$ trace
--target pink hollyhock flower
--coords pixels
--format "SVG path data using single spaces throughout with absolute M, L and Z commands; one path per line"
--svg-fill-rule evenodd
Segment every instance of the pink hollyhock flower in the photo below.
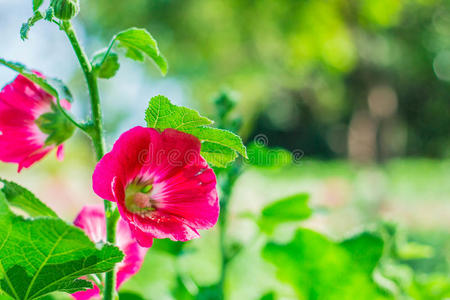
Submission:
M 27 168 L 47 155 L 53 148 L 57 148 L 57 159 L 63 160 L 63 147 L 62 143 L 72 135 L 75 128 L 65 117 L 60 111 L 56 104 L 56 99 L 41 88 L 20 74 L 13 82 L 5 86 L 0 93 L 0 161 L 14 163 L 18 163 L 18 173 L 24 168 Z M 70 109 L 70 103 L 62 99 L 61 104 L 65 109 Z
M 130 228 L 140 245 L 147 247 L 151 247 L 153 238 L 169 238 L 176 241 L 186 241 L 200 236 L 197 229 L 208 229 L 216 224 L 219 213 L 219 205 L 216 187 L 216 178 L 214 172 L 200 155 L 201 143 L 196 137 L 173 129 L 167 129 L 162 132 L 151 128 L 135 127 L 121 135 L 114 145 L 112 151 L 105 155 L 97 165 L 93 175 L 93 189 L 101 198 L 116 202 L 122 218 L 129 224 Z
M 119 248 L 125 255 L 124 260 L 116 265 L 117 273 L 116 290 L 118 290 L 122 284 L 132 276 L 138 272 L 142 264 L 148 248 L 141 247 L 134 239 L 127 223 L 123 220 L 119 219 L 116 229 L 116 241 Z M 74 221 L 74 225 L 84 230 L 87 235 L 93 242 L 97 243 L 106 241 L 106 233 L 105 216 L 103 206 L 99 205 L 94 206 L 85 206 L 78 215 Z M 94 285 L 93 289 L 77 292 L 71 295 L 78 300 L 86 300 L 98 296 L 100 292 L 98 286 Z

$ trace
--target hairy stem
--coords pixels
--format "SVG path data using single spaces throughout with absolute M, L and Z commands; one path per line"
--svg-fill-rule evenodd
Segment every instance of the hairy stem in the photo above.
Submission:
M 103 131 L 103 124 L 101 106 L 97 80 L 90 62 L 79 42 L 75 32 L 70 22 L 64 20 L 62 27 L 71 43 L 83 71 L 87 84 L 89 92 L 92 112 L 92 120 L 87 130 L 92 140 L 96 154 L 97 160 L 99 160 L 105 155 L 105 143 Z M 113 245 L 115 242 L 115 229 L 117 220 L 117 216 L 114 211 L 113 203 L 104 199 L 107 234 L 107 241 Z M 103 299 L 110 300 L 114 299 L 115 291 L 115 282 L 116 278 L 115 270 L 106 273 Z
M 221 209 L 221 215 L 219 220 L 220 230 L 220 234 L 219 238 L 221 257 L 222 257 L 221 262 L 221 270 L 219 282 L 220 300 L 225 299 L 225 283 L 227 266 L 229 262 L 225 244 L 226 239 L 227 211 L 227 207 L 226 203 L 228 202 L 228 197 L 222 194 Z

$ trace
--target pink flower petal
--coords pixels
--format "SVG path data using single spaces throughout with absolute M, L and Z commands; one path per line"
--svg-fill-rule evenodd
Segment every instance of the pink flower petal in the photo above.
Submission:
M 116 265 L 117 275 L 116 290 L 118 290 L 122 284 L 132 276 L 138 272 L 142 264 L 148 248 L 141 247 L 134 239 L 131 231 L 127 223 L 123 220 L 119 219 L 116 229 L 116 243 L 120 250 L 123 251 L 125 256 L 123 261 Z M 98 243 L 106 241 L 106 230 L 104 209 L 102 205 L 97 205 L 93 206 L 85 206 L 78 215 L 74 221 L 74 225 L 82 229 L 93 242 Z M 94 284 L 94 288 L 87 291 L 78 292 L 71 295 L 76 299 L 89 299 L 94 296 L 98 295 L 98 288 Z
M 91 206 L 84 206 L 73 222 L 75 226 L 76 226 L 82 229 L 90 239 L 92 241 L 95 243 L 104 242 L 106 241 L 106 230 L 104 209 L 102 205 L 95 205 Z
M 59 145 L 57 148 L 57 152 L 56 155 L 58 160 L 61 161 L 64 159 L 64 147 L 63 145 Z

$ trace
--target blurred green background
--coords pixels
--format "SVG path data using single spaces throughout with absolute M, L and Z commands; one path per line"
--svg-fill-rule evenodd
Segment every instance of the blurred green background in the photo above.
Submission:
M 278 228 L 271 237 L 258 238 L 258 228 L 248 215 L 258 215 L 269 202 L 300 192 L 309 193 L 313 215 L 301 224 L 338 241 L 364 229 L 397 228 L 397 235 L 418 244 L 421 255 L 385 257 L 378 269 L 390 282 L 375 280 L 384 294 L 400 299 L 444 299 L 450 296 L 449 269 L 450 253 L 450 113 L 450 1 L 412 0 L 309 1 L 305 0 L 109 0 L 81 1 L 81 14 L 75 19 L 75 25 L 90 55 L 105 47 L 115 32 L 134 26 L 147 28 L 157 40 L 170 65 L 168 76 L 162 79 L 151 64 L 144 65 L 122 58 L 118 77 L 101 83 L 109 147 L 121 132 L 135 125 L 144 125 L 144 109 L 152 96 L 162 93 L 178 104 L 192 107 L 215 119 L 214 99 L 223 91 L 238 102 L 230 117 L 246 141 L 261 140 L 269 147 L 282 147 L 300 155 L 294 163 L 269 169 L 245 166 L 231 193 L 228 218 L 227 246 L 240 245 L 244 250 L 229 264 L 225 283 L 226 299 L 299 299 L 290 282 L 277 280 L 275 267 L 260 256 L 261 250 L 268 240 L 288 243 L 299 226 L 298 222 Z M 125 285 L 124 289 L 137 290 L 147 299 L 184 299 L 178 287 L 183 286 L 192 294 L 200 293 L 204 299 L 215 299 L 214 295 L 200 288 L 214 285 L 221 276 L 217 231 L 203 232 L 203 238 L 186 244 L 180 253 L 173 244 L 162 241 L 150 250 L 142 271 Z M 42 22 L 33 27 L 26 42 L 19 41 L 19 27 L 31 14 L 31 0 L 0 0 L 0 57 L 22 62 L 51 76 L 61 77 L 69 84 L 75 95 L 74 113 L 82 118 L 89 110 L 82 74 L 77 68 L 75 58 L 64 36 L 55 26 Z M 95 161 L 84 135 L 78 134 L 67 143 L 65 162 L 59 163 L 52 157 L 19 175 L 15 173 L 16 166 L 0 164 L 0 176 L 23 183 L 67 220 L 71 220 L 84 204 L 101 202 L 91 191 L 90 178 Z M 14 78 L 14 72 L 1 68 L 0 82 L 2 86 Z M 304 299 L 324 299 L 317 291 Z M 360 294 L 352 299 L 368 299 Z

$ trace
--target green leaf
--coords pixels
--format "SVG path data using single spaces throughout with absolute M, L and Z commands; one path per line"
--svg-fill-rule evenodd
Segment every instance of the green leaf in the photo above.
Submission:
M 144 300 L 146 299 L 142 296 L 138 294 L 131 292 L 120 292 L 119 295 L 119 300 Z
M 44 18 L 44 17 L 41 12 L 37 11 L 35 11 L 33 16 L 28 19 L 26 23 L 23 23 L 20 30 L 20 36 L 22 40 L 24 40 L 28 39 L 28 35 L 29 31 L 34 24 L 40 20 Z
M 295 290 L 299 299 L 324 299 L 331 300 L 354 299 L 386 299 L 378 290 L 376 285 L 373 281 L 371 275 L 365 268 L 361 267 L 358 263 L 346 249 L 340 245 L 331 241 L 322 235 L 313 231 L 306 229 L 299 229 L 291 242 L 284 244 L 268 243 L 263 250 L 263 257 L 277 267 L 277 276 L 283 281 L 290 284 Z
M 201 155 L 211 164 L 217 167 L 225 168 L 233 161 L 237 158 L 236 152 L 231 149 L 227 147 L 222 146 L 218 144 L 207 142 L 203 142 L 201 148 Z
M 259 299 L 262 300 L 275 300 L 276 298 L 275 294 L 274 292 L 270 292 L 265 294 Z
M 288 165 L 292 163 L 292 154 L 288 151 L 284 149 L 280 148 L 269 148 L 265 146 L 257 144 L 253 142 L 247 148 L 248 158 L 249 159 L 245 161 L 250 165 L 262 168 L 281 168 Z
M 126 56 L 134 60 L 139 61 L 144 61 L 145 55 L 152 59 L 163 75 L 167 74 L 168 67 L 167 62 L 160 52 L 156 40 L 152 36 L 146 29 L 138 28 L 133 27 L 117 34 L 114 39 L 119 42 L 119 46 L 126 48 L 127 50 Z
M 200 116 L 197 111 L 184 107 L 174 105 L 165 97 L 160 95 L 152 98 L 146 111 L 146 118 L 147 126 L 151 128 L 161 129 L 172 128 L 182 131 L 203 125 L 208 125 L 214 122 L 205 117 Z
M 117 54 L 113 52 L 109 52 L 109 53 L 106 59 L 105 59 L 102 64 L 102 61 L 106 53 L 107 49 L 105 49 L 95 54 L 92 60 L 92 63 L 94 68 L 97 73 L 98 77 L 101 78 L 107 79 L 112 78 L 116 74 L 120 67 L 120 65 L 118 61 L 118 56 Z
M 358 265 L 368 273 L 370 273 L 374 270 L 380 259 L 383 253 L 383 248 L 384 244 L 382 239 L 378 236 L 368 232 L 364 232 L 341 242 L 340 245 L 348 251 L 354 261 L 358 263 Z
M 4 60 L 5 59 L 0 58 L 0 63 L 9 68 L 19 73 L 39 86 L 48 93 L 56 98 L 65 99 L 70 102 L 72 102 L 72 96 L 68 88 L 61 80 L 54 78 L 44 78 L 39 76 L 22 64 L 17 62 L 13 62 Z
M 33 0 L 33 11 L 37 11 L 40 7 L 43 4 L 44 0 Z
M 287 222 L 300 221 L 308 218 L 312 213 L 312 212 L 308 205 L 309 195 L 307 194 L 301 193 L 299 194 L 293 195 L 279 200 L 272 203 L 265 207 L 262 211 L 262 213 L 258 223 L 262 231 L 270 234 L 277 225 Z
M 157 96 L 152 98 L 146 111 L 146 118 L 147 126 L 151 128 L 162 129 L 173 128 L 193 135 L 202 141 L 201 155 L 211 164 L 218 167 L 225 167 L 237 157 L 236 151 L 247 158 L 246 149 L 240 137 L 230 131 L 205 126 L 213 123 L 210 119 L 200 116 L 197 111 L 184 107 L 173 105 L 165 96 Z
M 57 214 L 51 209 L 37 198 L 36 199 L 35 195 L 25 188 L 13 182 L 8 181 L 0 178 L 0 187 L 3 183 L 3 186 L 0 190 L 4 195 L 9 204 L 10 205 L 21 209 L 33 217 L 40 216 L 44 216 L 57 217 Z
M 226 130 L 203 126 L 181 130 L 195 136 L 202 141 L 217 144 L 224 147 L 227 147 L 237 152 L 243 156 L 247 158 L 247 154 L 245 146 L 243 144 L 242 140 L 239 136 L 235 134 L 230 131 Z
M 47 21 L 51 22 L 54 16 L 54 11 L 52 6 L 51 6 L 45 11 L 45 15 L 44 19 Z
M 122 260 L 123 256 L 122 252 L 117 248 L 109 245 L 104 245 L 99 250 L 79 228 L 72 226 L 57 218 L 45 217 L 33 219 L 27 219 L 13 214 L 9 209 L 4 195 L 0 191 L 0 286 L 3 291 L 15 299 L 34 299 L 56 291 L 62 291 L 71 293 L 93 287 L 90 282 L 77 279 L 88 274 L 107 272 L 112 269 L 114 265 Z

